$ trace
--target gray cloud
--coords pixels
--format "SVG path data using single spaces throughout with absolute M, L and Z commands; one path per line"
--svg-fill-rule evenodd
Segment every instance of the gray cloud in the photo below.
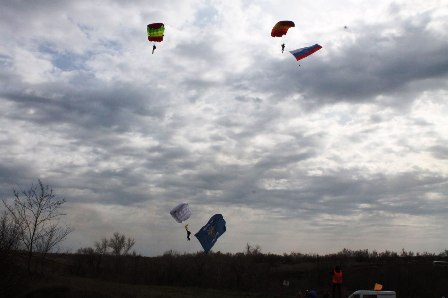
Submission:
M 339 102 L 350 102 L 357 103 L 377 101 L 380 96 L 391 96 L 396 99 L 394 105 L 401 106 L 410 104 L 419 93 L 436 88 L 446 88 L 446 81 L 448 74 L 448 59 L 446 55 L 448 44 L 443 36 L 426 29 L 431 19 L 428 15 L 418 16 L 419 22 L 412 18 L 400 20 L 392 24 L 359 25 L 353 32 L 353 41 L 349 41 L 343 44 L 335 50 L 332 44 L 322 44 L 323 49 L 312 56 L 296 64 L 291 61 L 281 63 L 274 61 L 263 62 L 263 56 L 257 57 L 263 71 L 255 71 L 251 73 L 248 81 L 239 78 L 232 82 L 236 87 L 269 91 L 276 90 L 276 100 L 297 94 L 302 94 L 306 105 L 314 107 Z M 254 85 L 241 85 L 242 80 Z M 394 33 L 383 33 L 393 29 Z M 322 51 L 326 52 L 323 57 Z
M 25 187 L 38 177 L 51 185 L 72 204 L 73 219 L 86 225 L 77 238 L 85 247 L 89 239 L 108 229 L 115 230 L 120 223 L 152 230 L 158 245 L 146 243 L 155 251 L 163 251 L 180 245 L 164 233 L 172 228 L 166 209 L 182 201 L 188 201 L 201 214 L 192 223 L 197 226 L 212 212 L 223 212 L 242 234 L 229 236 L 228 250 L 241 250 L 230 239 L 254 237 L 274 251 L 281 252 L 268 239 L 286 237 L 280 229 L 299 225 L 324 247 L 335 231 L 345 230 L 341 236 L 347 247 L 354 236 L 390 234 L 396 229 L 404 234 L 417 225 L 423 238 L 428 229 L 439 235 L 447 231 L 438 225 L 446 213 L 447 176 L 444 122 L 448 45 L 445 39 L 429 26 L 436 15 L 431 11 L 409 17 L 397 16 L 395 21 L 358 22 L 332 38 L 327 38 L 322 50 L 298 63 L 288 52 L 279 58 L 270 52 L 269 42 L 250 31 L 246 36 L 230 31 L 252 20 L 233 18 L 231 23 L 222 7 L 208 2 L 184 3 L 169 15 L 164 11 L 178 2 L 160 1 L 157 9 L 137 9 L 144 2 L 110 2 L 109 13 L 116 6 L 127 22 L 119 15 L 96 15 L 99 9 L 82 2 L 60 2 L 56 5 L 43 1 L 30 4 L 11 0 L 0 13 L 4 42 L 0 44 L 0 155 L 1 195 L 5 199 L 14 184 Z M 147 19 L 167 19 L 167 41 L 159 45 L 154 56 L 148 51 L 144 29 Z M 51 26 L 47 16 L 57 16 L 61 27 Z M 259 216 L 265 218 L 263 232 L 257 226 Z M 295 240 L 307 236 L 298 230 Z M 82 220 L 84 214 L 93 214 L 89 221 Z M 35 36 L 29 36 L 29 26 L 35 29 Z M 391 245 L 395 245 L 393 236 L 386 236 Z M 64 32 L 74 40 L 72 48 Z M 448 243 L 431 242 L 437 248 Z M 291 40 L 287 46 L 302 46 Z M 128 213 L 143 212 L 135 218 Z M 108 223 L 100 218 L 115 218 Z M 228 40 L 229 31 L 234 39 Z

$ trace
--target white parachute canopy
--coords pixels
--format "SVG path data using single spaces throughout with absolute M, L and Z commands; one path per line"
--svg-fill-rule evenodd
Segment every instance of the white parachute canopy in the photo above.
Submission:
M 182 203 L 178 205 L 171 210 L 170 213 L 175 220 L 179 223 L 186 220 L 191 217 L 191 212 L 187 203 Z

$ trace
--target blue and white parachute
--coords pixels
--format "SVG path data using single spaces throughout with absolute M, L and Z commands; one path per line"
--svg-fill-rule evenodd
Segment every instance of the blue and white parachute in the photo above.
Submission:
M 179 223 L 180 223 L 189 219 L 191 215 L 191 211 L 190 211 L 188 203 L 182 203 L 174 207 L 170 212 L 171 216 Z

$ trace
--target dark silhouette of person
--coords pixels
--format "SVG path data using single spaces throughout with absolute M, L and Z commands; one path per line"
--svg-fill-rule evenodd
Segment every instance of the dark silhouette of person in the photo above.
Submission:
M 342 298 L 341 291 L 343 279 L 342 280 L 343 275 L 340 266 L 335 266 L 332 272 L 331 271 L 332 279 L 332 298 L 335 298 L 337 294 L 338 298 Z
M 283 53 L 285 48 L 285 44 L 284 43 L 281 45 L 282 49 L 282 53 Z
M 188 224 L 186 224 L 185 227 L 185 229 L 187 233 L 187 240 L 190 241 L 190 237 L 191 233 L 188 229 Z
M 153 55 L 154 53 L 155 48 L 156 50 L 156 45 L 153 45 L 152 52 Z
M 190 240 L 190 238 L 191 232 L 187 230 L 187 238 L 189 242 Z

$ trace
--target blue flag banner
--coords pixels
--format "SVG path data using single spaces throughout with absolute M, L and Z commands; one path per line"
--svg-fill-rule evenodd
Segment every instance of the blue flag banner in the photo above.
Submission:
M 207 254 L 216 242 L 219 237 L 226 231 L 226 223 L 221 214 L 214 214 L 210 219 L 207 224 L 200 229 L 194 236 L 199 240 L 204 250 Z

